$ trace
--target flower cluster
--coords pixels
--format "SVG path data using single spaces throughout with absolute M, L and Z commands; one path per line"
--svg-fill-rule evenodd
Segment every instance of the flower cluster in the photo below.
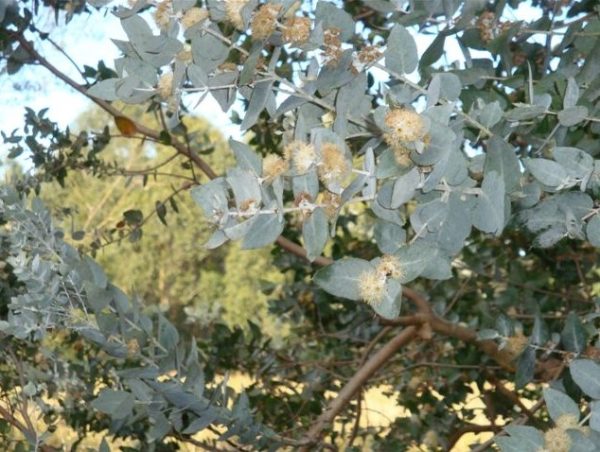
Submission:
M 192 55 L 191 45 L 186 43 L 185 45 L 184 43 L 182 50 L 176 55 L 177 59 L 187 64 L 188 64 L 192 63 L 193 59 L 193 53 Z
M 386 142 L 392 146 L 399 142 L 404 143 L 414 142 L 423 138 L 426 134 L 425 123 L 419 114 L 409 109 L 391 109 L 385 118 L 385 124 L 389 130 L 385 136 Z
M 383 54 L 376 46 L 366 46 L 354 55 L 353 65 L 353 69 L 358 73 L 362 72 L 369 66 L 377 62 L 382 58 Z
M 372 306 L 378 306 L 383 300 L 385 295 L 386 285 L 388 278 L 396 279 L 402 277 L 403 273 L 400 261 L 394 256 L 386 255 L 381 258 L 379 263 L 375 269 L 366 271 L 359 276 L 359 293 L 361 298 L 367 303 Z
M 404 274 L 398 258 L 394 256 L 390 255 L 384 255 L 381 259 L 377 267 L 377 271 L 384 274 L 388 277 L 395 279 L 401 278 Z
M 271 35 L 275 30 L 277 26 L 277 18 L 281 9 L 281 5 L 268 3 L 261 6 L 254 15 L 251 22 L 251 28 L 253 37 L 257 39 L 265 39 L 271 36 Z
M 173 90 L 173 73 L 169 72 L 162 75 L 159 80 L 156 90 L 161 99 L 166 100 L 170 98 Z
M 288 162 L 279 156 L 275 154 L 269 154 L 264 158 L 263 163 L 263 177 L 267 182 L 271 182 L 279 176 L 286 172 L 289 168 Z
M 495 14 L 490 11 L 486 11 L 481 14 L 477 20 L 476 25 L 479 31 L 481 40 L 486 44 L 503 33 L 512 26 L 511 22 L 497 22 Z
M 339 183 L 348 176 L 351 170 L 350 164 L 342 151 L 336 144 L 330 143 L 324 143 L 321 147 L 321 157 L 318 166 L 318 175 L 324 183 L 336 182 Z
M 341 58 L 342 54 L 342 43 L 340 38 L 341 30 L 335 27 L 331 27 L 324 30 L 324 51 L 326 60 L 328 65 L 332 66 L 336 66 L 339 62 Z
M 298 216 L 297 218 L 301 223 L 307 220 L 314 208 L 313 197 L 309 193 L 305 192 L 300 192 L 295 196 L 294 201 L 294 207 L 298 209 Z
M 326 191 L 319 195 L 318 203 L 323 206 L 325 212 L 328 218 L 335 218 L 342 204 L 341 196 L 337 194 Z
M 176 16 L 174 13 L 172 0 L 162 0 L 157 3 L 154 13 L 154 20 L 157 26 L 161 29 L 166 29 L 170 23 L 172 17 L 179 17 L 182 25 L 186 28 L 189 28 L 207 19 L 209 15 L 208 11 L 205 8 L 193 7 L 184 12 L 183 14 L 179 13 Z
M 166 28 L 169 25 L 172 14 L 173 16 L 172 0 L 162 0 L 156 5 L 156 9 L 154 13 L 154 19 L 157 26 L 162 29 Z
M 369 45 L 360 50 L 357 55 L 359 61 L 364 64 L 370 64 L 375 62 L 382 58 L 383 54 L 376 46 Z
M 544 442 L 548 451 L 557 452 L 569 452 L 571 449 L 571 438 L 567 432 L 567 430 L 561 427 L 555 426 L 557 427 L 552 428 L 545 433 L 544 434 Z
M 227 18 L 235 27 L 236 29 L 240 30 L 244 30 L 244 24 L 243 19 L 241 15 L 241 11 L 246 4 L 248 0 L 224 0 L 225 5 L 224 5 Z
M 181 20 L 182 25 L 186 28 L 190 28 L 202 22 L 208 18 L 209 14 L 206 9 L 197 7 L 193 7 L 186 11 L 183 16 Z
M 294 141 L 285 146 L 284 150 L 284 154 L 287 161 L 290 162 L 293 167 L 298 174 L 304 174 L 317 163 L 317 155 L 313 145 L 305 143 L 301 141 Z
M 284 42 L 299 45 L 306 43 L 309 38 L 311 30 L 311 19 L 304 17 L 291 17 L 286 20 L 282 28 L 282 35 Z
M 578 419 L 572 415 L 561 415 L 556 421 L 556 426 L 545 432 L 544 437 L 545 447 L 541 451 L 548 452 L 567 452 L 571 450 L 571 439 L 567 431 L 569 429 L 573 429 L 580 430 L 584 435 L 589 433 L 589 427 L 583 427 L 579 426 Z
M 374 270 L 370 270 L 361 274 L 359 278 L 359 289 L 360 297 L 367 303 L 372 306 L 376 306 L 382 301 L 385 294 L 385 284 L 387 279 L 385 275 Z
M 503 350 L 507 352 L 511 359 L 516 359 L 524 351 L 528 344 L 528 338 L 520 331 L 514 335 L 507 338 Z
M 417 113 L 408 109 L 398 108 L 400 109 L 391 109 L 386 116 L 384 121 L 387 130 L 384 134 L 384 139 L 389 146 L 393 149 L 398 163 L 402 164 L 406 163 L 410 152 L 409 144 L 419 141 L 427 142 L 427 129 L 426 124 L 422 117 Z
M 245 199 L 245 200 L 241 202 L 238 208 L 240 212 L 242 212 L 250 215 L 254 214 L 258 211 L 258 207 L 259 203 L 257 200 L 253 199 Z

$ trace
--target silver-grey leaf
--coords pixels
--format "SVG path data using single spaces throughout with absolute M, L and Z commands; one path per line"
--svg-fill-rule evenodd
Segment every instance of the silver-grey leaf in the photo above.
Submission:
M 388 38 L 387 47 L 385 54 L 385 66 L 392 71 L 402 74 L 412 73 L 416 68 L 418 64 L 418 56 L 417 47 L 413 37 L 406 28 L 397 23 L 392 29 Z
M 327 216 L 322 208 L 318 207 L 308 217 L 303 224 L 302 230 L 304 245 L 307 252 L 307 259 L 311 262 L 321 254 L 327 242 L 328 236 L 328 221 Z
M 493 171 L 485 175 L 481 188 L 481 192 L 477 197 L 477 202 L 473 211 L 472 216 L 473 226 L 482 231 L 498 235 L 503 231 L 505 220 L 505 200 L 506 196 L 505 191 L 504 181 L 497 172 Z

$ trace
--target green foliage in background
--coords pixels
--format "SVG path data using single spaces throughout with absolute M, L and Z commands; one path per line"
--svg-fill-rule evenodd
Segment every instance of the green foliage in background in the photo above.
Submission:
M 245 253 L 234 245 L 212 254 L 201 245 L 209 238 L 209 230 L 203 222 L 198 222 L 194 204 L 188 196 L 180 194 L 171 197 L 174 188 L 190 182 L 190 163 L 175 158 L 169 147 L 159 143 L 132 142 L 125 139 L 114 139 L 101 153 L 103 176 L 80 172 L 71 174 L 62 185 L 50 183 L 42 188 L 42 198 L 70 234 L 72 242 L 84 250 L 94 250 L 96 258 L 116 285 L 165 311 L 171 310 L 173 316 L 186 315 L 201 326 L 221 318 L 229 325 L 244 327 L 248 319 L 266 328 L 270 335 L 281 337 L 281 330 L 275 326 L 277 320 L 269 315 L 262 285 L 283 282 L 278 270 L 270 266 L 268 249 Z M 203 148 L 213 168 L 222 168 L 234 160 L 223 138 L 202 119 L 191 117 L 186 126 L 191 146 Z M 139 211 L 144 216 L 152 215 L 144 225 L 142 235 L 133 241 L 123 212 Z M 111 118 L 99 111 L 83 113 L 77 128 L 100 130 Z M 138 118 L 140 111 L 130 108 L 124 110 Z M 157 202 L 169 213 L 159 216 Z M 153 123 L 152 115 L 140 116 L 148 123 Z M 153 170 L 147 170 L 157 163 L 168 162 Z

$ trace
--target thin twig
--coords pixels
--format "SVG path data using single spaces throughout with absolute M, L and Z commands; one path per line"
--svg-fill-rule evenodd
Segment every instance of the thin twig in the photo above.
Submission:
M 63 55 L 73 66 L 79 73 L 85 81 L 85 78 L 82 71 L 77 64 L 68 53 L 51 38 L 48 35 L 45 39 Z

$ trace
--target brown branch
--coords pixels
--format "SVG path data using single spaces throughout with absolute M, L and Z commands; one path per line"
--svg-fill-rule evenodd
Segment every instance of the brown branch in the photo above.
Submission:
M 28 440 L 31 438 L 38 438 L 37 434 L 34 429 L 33 431 L 28 428 L 20 421 L 9 411 L 4 406 L 0 405 L 0 418 L 4 419 L 11 425 L 22 433 L 24 437 Z M 57 449 L 51 446 L 43 444 L 37 444 L 35 449 L 44 452 L 56 452 Z
M 511 363 L 513 357 L 508 352 L 499 349 L 498 345 L 493 340 L 478 340 L 476 331 L 445 320 L 437 316 L 429 307 L 429 312 L 422 312 L 418 313 L 413 316 L 407 316 L 392 320 L 385 320 L 385 324 L 389 325 L 402 324 L 400 325 L 413 324 L 428 324 L 434 332 L 445 336 L 454 338 L 466 343 L 471 343 L 476 344 L 479 349 L 492 358 L 506 370 L 514 371 L 514 367 Z M 417 294 L 417 299 L 423 297 Z
M 79 84 L 62 72 L 37 52 L 30 42 L 28 42 L 20 33 L 11 33 L 19 42 L 24 50 L 25 50 L 41 65 L 62 81 L 91 100 L 113 117 L 124 117 L 133 123 L 136 129 L 140 134 L 158 141 L 161 141 L 160 133 L 150 128 L 149 128 L 129 117 L 124 116 L 119 110 L 108 102 L 89 95 L 85 86 Z M 211 180 L 218 176 L 205 161 L 193 151 L 189 150 L 185 144 L 171 136 L 171 144 L 180 154 L 184 155 L 194 162 Z
M 306 435 L 306 442 L 312 446 L 317 443 L 323 431 L 341 411 L 355 396 L 369 378 L 375 374 L 394 354 L 399 349 L 407 344 L 417 337 L 418 328 L 414 326 L 410 326 L 403 330 L 380 349 L 362 366 L 346 384 L 323 412 L 313 424 Z M 308 446 L 300 450 L 306 451 L 313 450 Z
M 359 429 L 362 412 L 363 395 L 362 390 L 359 390 L 356 400 L 357 406 L 356 408 L 355 421 L 353 425 L 349 440 L 344 450 L 352 450 L 353 444 L 356 439 Z
M 488 380 L 495 385 L 496 389 L 501 395 L 505 397 L 513 403 L 513 405 L 517 406 L 521 409 L 523 414 L 527 416 L 530 420 L 534 420 L 534 415 L 523 403 L 518 395 L 503 385 L 501 381 L 496 378 L 492 373 L 488 373 Z
M 371 341 L 367 346 L 363 352 L 363 356 L 362 357 L 359 365 L 362 366 L 366 362 L 369 355 L 379 341 L 387 334 L 393 329 L 390 326 L 382 328 L 375 337 Z
M 448 440 L 447 450 L 451 450 L 454 445 L 458 442 L 463 435 L 469 433 L 494 432 L 498 432 L 502 430 L 502 426 L 492 425 L 481 425 L 466 423 L 451 434 Z
M 37 433 L 28 413 L 29 408 L 28 405 L 28 399 L 24 392 L 25 384 L 26 386 L 24 372 L 21 361 L 17 357 L 12 348 L 13 347 L 9 347 L 8 352 L 15 365 L 18 375 L 20 386 L 21 391 L 18 397 L 18 402 L 17 404 L 21 406 L 20 412 L 27 426 L 29 432 L 33 433 L 33 436 L 37 438 Z
M 351 449 L 357 436 L 360 422 L 363 397 L 362 388 L 359 388 L 356 400 L 357 406 L 355 420 L 346 449 Z M 363 352 L 359 367 L 363 366 L 367 360 L 369 355 L 379 341 L 389 333 L 393 329 L 389 325 L 380 330 L 376 336 L 371 340 Z
M 26 426 L 22 423 L 10 413 L 7 409 L 0 405 L 0 417 L 5 420 L 15 428 L 26 436 L 29 432 Z

